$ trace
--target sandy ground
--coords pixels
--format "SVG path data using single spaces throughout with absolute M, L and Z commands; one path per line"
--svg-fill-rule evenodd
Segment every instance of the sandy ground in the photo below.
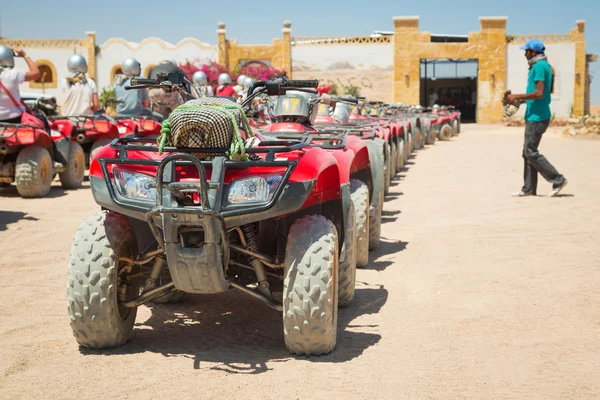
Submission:
M 358 271 L 355 303 L 340 312 L 338 346 L 332 354 L 318 358 L 292 358 L 284 347 L 279 314 L 256 301 L 234 291 L 220 296 L 194 297 L 187 305 L 140 307 L 134 340 L 120 349 L 104 352 L 80 349 L 72 336 L 66 310 L 66 274 L 69 249 L 79 221 L 96 209 L 88 188 L 66 193 L 56 186 L 47 199 L 21 200 L 12 189 L 0 192 L 0 337 L 0 399 L 137 399 L 160 398 L 195 399 L 305 399 L 595 399 L 600 398 L 600 262 L 598 257 L 600 230 L 600 140 L 575 140 L 548 133 L 540 148 L 571 182 L 559 199 L 546 197 L 551 187 L 541 178 L 538 198 L 512 198 L 508 195 L 522 185 L 521 129 L 466 124 L 460 137 L 419 151 L 395 182 L 384 208 L 383 243 L 373 254 L 369 268 Z

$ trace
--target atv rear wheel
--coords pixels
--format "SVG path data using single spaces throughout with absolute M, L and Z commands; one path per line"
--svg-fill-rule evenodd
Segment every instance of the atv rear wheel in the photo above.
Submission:
M 404 166 L 405 158 L 405 146 L 404 139 L 400 137 L 398 142 L 397 149 L 397 165 L 396 163 L 397 168 L 397 172 L 400 172 Z
M 452 136 L 452 128 L 449 124 L 445 124 L 441 127 L 439 135 L 439 139 L 443 141 L 449 141 Z
M 15 179 L 18 193 L 25 198 L 44 197 L 49 193 L 51 186 L 53 167 L 52 159 L 49 152 L 44 148 L 37 146 L 31 146 L 22 150 L 17 157 L 15 172 Z
M 359 180 L 353 179 L 351 182 L 351 199 L 354 205 L 355 213 L 356 237 L 355 247 L 356 257 L 356 263 L 359 268 L 368 266 L 369 256 L 369 209 L 370 207 L 369 192 L 368 186 L 363 182 Z
M 436 139 L 436 135 L 434 127 L 430 125 L 429 128 L 429 134 L 428 134 L 426 143 L 429 145 L 433 145 L 435 143 Z
M 422 143 L 422 133 L 420 127 L 415 127 L 415 145 L 416 149 L 421 149 L 423 148 Z
M 391 144 L 391 178 L 395 178 L 397 171 L 397 151 L 398 153 L 396 142 L 393 138 Z
M 379 245 L 381 232 L 381 220 L 382 216 L 383 202 L 384 195 L 381 191 L 379 195 L 378 203 L 374 205 L 374 208 L 369 220 L 369 250 L 373 250 Z
M 344 261 L 340 263 L 339 270 L 338 301 L 339 307 L 347 306 L 353 299 L 355 290 L 356 272 L 356 240 L 355 209 L 353 201 L 350 199 L 346 223 L 345 226 L 345 238 L 343 246 L 343 250 L 345 253 L 345 257 Z
M 139 295 L 140 283 L 138 279 L 128 280 L 126 275 L 136 273 L 136 269 L 128 270 L 129 266 L 125 261 L 121 261 L 122 257 L 135 258 L 138 252 L 137 243 L 133 229 L 128 220 L 122 215 L 109 211 L 99 211 L 89 216 L 80 224 L 71 249 L 67 288 L 68 308 L 73 333 L 78 343 L 84 347 L 96 349 L 120 347 L 131 338 L 137 311 L 136 307 L 125 307 L 119 304 L 119 300 L 128 301 L 135 299 Z
M 297 220 L 290 229 L 287 240 L 285 263 L 285 276 L 283 294 L 283 327 L 286 346 L 291 353 L 306 355 L 317 355 L 328 354 L 335 348 L 337 335 L 338 305 L 338 235 L 334 224 L 323 216 L 311 215 Z
M 69 158 L 66 167 L 65 171 L 59 174 L 62 187 L 66 189 L 71 189 L 81 187 L 84 178 L 85 168 L 85 157 L 83 149 L 78 143 L 70 142 Z
M 391 181 L 391 167 L 390 154 L 391 152 L 389 143 L 385 143 L 384 150 L 384 156 L 383 154 L 384 162 L 384 194 L 388 194 L 389 192 Z

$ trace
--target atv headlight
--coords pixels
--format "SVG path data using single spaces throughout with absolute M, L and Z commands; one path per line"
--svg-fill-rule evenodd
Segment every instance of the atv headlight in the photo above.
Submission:
M 264 203 L 272 199 L 275 192 L 281 183 L 283 178 L 281 175 L 267 175 L 263 176 L 255 176 L 236 180 L 231 183 L 229 187 L 227 201 L 228 204 L 241 204 Z
M 150 203 L 155 203 L 156 199 L 156 189 L 150 186 L 151 184 L 155 184 L 156 181 L 154 177 L 144 174 L 118 168 L 114 168 L 113 173 L 115 186 L 120 195 L 128 199 L 147 202 Z

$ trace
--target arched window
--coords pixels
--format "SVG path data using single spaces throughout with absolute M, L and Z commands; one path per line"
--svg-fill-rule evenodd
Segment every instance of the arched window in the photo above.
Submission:
M 122 74 L 121 64 L 119 64 L 113 66 L 110 73 L 110 80 L 112 86 L 114 83 L 115 76 L 119 74 Z
M 57 78 L 58 80 L 56 69 L 53 63 L 48 60 L 36 60 L 36 64 L 39 69 L 41 74 L 39 78 L 34 81 L 29 81 L 29 87 L 31 88 L 42 89 L 57 88 Z

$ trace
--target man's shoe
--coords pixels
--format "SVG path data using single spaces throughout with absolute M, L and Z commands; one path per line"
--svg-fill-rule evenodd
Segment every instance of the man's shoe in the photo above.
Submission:
M 514 192 L 511 195 L 511 196 L 516 197 L 520 197 L 533 196 L 533 194 L 531 193 L 527 193 L 521 190 L 522 191 Z
M 551 193 L 550 196 L 550 197 L 554 197 L 557 196 L 568 183 L 567 179 L 565 179 L 562 185 L 557 188 L 554 188 Z

